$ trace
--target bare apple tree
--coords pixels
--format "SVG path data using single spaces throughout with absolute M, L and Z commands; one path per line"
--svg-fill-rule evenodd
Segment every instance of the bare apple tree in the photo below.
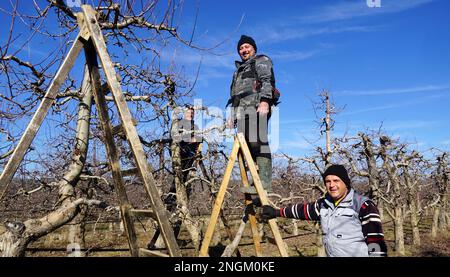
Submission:
M 21 201 L 20 196 L 57 194 L 52 210 L 45 212 L 38 218 L 5 222 L 6 230 L 0 237 L 0 250 L 3 256 L 23 256 L 28 244 L 51 232 L 74 219 L 89 205 L 104 207 L 115 203 L 105 203 L 100 199 L 91 199 L 86 195 L 80 195 L 79 183 L 94 181 L 108 185 L 109 173 L 105 150 L 101 145 L 103 140 L 97 121 L 97 111 L 92 108 L 92 91 L 89 84 L 89 74 L 73 74 L 62 85 L 52 109 L 48 124 L 56 125 L 51 135 L 43 135 L 30 148 L 18 172 L 10 185 L 0 184 L 0 204 L 7 209 L 12 196 L 16 197 L 14 201 Z M 124 86 L 125 97 L 137 122 L 146 124 L 147 131 L 140 139 L 147 141 L 162 139 L 169 129 L 171 108 L 176 107 L 192 94 L 192 87 L 181 71 L 164 59 L 164 50 L 175 44 L 206 50 L 192 44 L 192 34 L 187 34 L 188 40 L 183 39 L 179 32 L 180 26 L 177 22 L 183 1 L 126 1 L 126 5 L 121 6 L 118 1 L 99 1 L 95 9 L 98 13 L 98 21 L 119 74 L 118 78 Z M 61 61 L 66 55 L 78 28 L 74 7 L 68 7 L 64 1 L 48 0 L 47 3 L 30 2 L 33 7 L 34 14 L 27 13 L 23 4 L 12 2 L 9 9 L 2 8 L 0 12 L 10 19 L 9 33 L 6 40 L 0 43 L 0 66 L 2 91 L 0 95 L 0 132 L 2 141 L 0 151 L 0 167 L 5 165 L 23 131 L 19 124 L 26 125 L 43 96 Z M 20 186 L 20 176 L 26 179 L 40 174 L 44 176 L 34 180 L 32 189 L 25 191 Z M 27 55 L 28 45 L 41 43 L 44 47 L 34 50 L 34 55 Z M 127 157 L 127 146 L 123 146 L 121 163 L 133 165 Z M 118 123 L 118 118 L 112 113 L 112 122 Z M 22 30 L 27 30 L 28 37 L 22 38 Z M 153 155 L 154 148 L 148 147 L 149 156 Z M 88 147 L 90 143 L 96 145 L 94 151 Z M 41 198 L 37 197 L 35 205 L 40 205 Z M 165 171 L 157 166 L 155 172 Z M 101 87 L 108 93 L 107 84 Z M 109 102 L 113 97 L 107 96 Z

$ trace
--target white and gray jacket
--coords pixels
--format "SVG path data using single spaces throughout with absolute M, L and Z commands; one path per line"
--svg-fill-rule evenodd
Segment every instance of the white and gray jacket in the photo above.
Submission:
M 383 256 L 387 256 L 387 248 L 384 239 L 381 222 L 378 210 L 375 204 L 368 198 L 359 194 L 351 189 L 342 201 L 336 206 L 331 198 L 328 194 L 324 197 L 312 203 L 298 204 L 293 205 L 280 209 L 280 215 L 281 217 L 320 221 L 323 234 L 323 242 L 328 257 L 354 257 Z

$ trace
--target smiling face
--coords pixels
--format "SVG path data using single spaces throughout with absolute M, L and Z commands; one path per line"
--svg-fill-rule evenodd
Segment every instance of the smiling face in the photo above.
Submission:
M 250 44 L 249 43 L 245 43 L 241 45 L 239 49 L 239 54 L 242 60 L 243 61 L 245 62 L 246 61 L 255 55 L 255 51 L 254 47 Z
M 188 120 L 192 120 L 194 117 L 194 109 L 187 109 L 184 114 L 184 119 Z
M 332 199 L 336 201 L 340 199 L 345 196 L 348 190 L 346 185 L 338 176 L 334 175 L 327 175 L 325 178 L 325 183 L 328 194 L 332 197 Z

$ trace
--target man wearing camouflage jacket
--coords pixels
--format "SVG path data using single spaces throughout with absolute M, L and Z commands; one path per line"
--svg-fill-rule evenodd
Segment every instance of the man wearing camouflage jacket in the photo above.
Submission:
M 231 97 L 228 104 L 232 104 L 233 111 L 231 119 L 228 123 L 230 128 L 237 123 L 238 132 L 244 134 L 252 156 L 259 169 L 259 174 L 263 187 L 267 192 L 271 192 L 272 172 L 272 164 L 271 153 L 268 141 L 268 122 L 271 115 L 271 106 L 273 102 L 272 92 L 275 85 L 275 81 L 272 62 L 270 58 L 264 55 L 256 55 L 257 49 L 255 41 L 250 37 L 242 35 L 237 46 L 237 50 L 242 60 L 235 62 L 237 68 L 233 76 L 230 93 Z M 256 194 L 254 186 L 246 187 L 241 188 L 243 193 Z

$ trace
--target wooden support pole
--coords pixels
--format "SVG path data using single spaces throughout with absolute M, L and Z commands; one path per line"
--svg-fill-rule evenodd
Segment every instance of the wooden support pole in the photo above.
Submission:
M 61 85 L 65 80 L 69 72 L 73 66 L 83 46 L 83 44 L 80 39 L 80 35 L 78 35 L 64 60 L 47 90 L 41 102 L 27 128 L 19 141 L 0 176 L 0 199 L 2 199 L 7 187 L 21 163 L 26 152 L 29 148 L 50 108 L 54 102 Z
M 119 113 L 126 136 L 131 148 L 138 169 L 141 176 L 150 199 L 150 203 L 161 229 L 162 235 L 170 256 L 182 256 L 178 246 L 172 229 L 166 214 L 165 208 L 161 200 L 152 174 L 152 170 L 147 162 L 145 154 L 136 129 L 132 122 L 132 117 L 128 107 L 120 85 L 117 79 L 115 69 L 107 50 L 106 45 L 92 7 L 88 5 L 82 5 L 82 9 L 86 24 L 91 34 L 91 38 L 99 56 L 105 75 Z

